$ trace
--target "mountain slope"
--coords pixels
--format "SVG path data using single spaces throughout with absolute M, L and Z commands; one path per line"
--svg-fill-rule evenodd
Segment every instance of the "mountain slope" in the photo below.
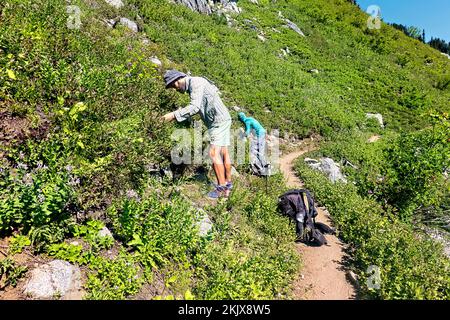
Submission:
M 364 296 L 382 298 L 449 298 L 448 262 L 427 238 L 417 238 L 411 226 L 395 217 L 394 210 L 366 194 L 384 167 L 384 154 L 404 132 L 413 134 L 412 138 L 403 140 L 408 146 L 417 140 L 439 144 L 445 134 L 435 129 L 432 142 L 422 139 L 417 129 L 432 128 L 433 120 L 421 114 L 444 112 L 442 123 L 448 123 L 449 90 L 449 58 L 385 25 L 379 30 L 367 29 L 367 16 L 347 1 L 325 0 L 237 2 L 243 12 L 231 15 L 230 26 L 225 15 L 203 15 L 166 0 L 130 0 L 118 9 L 101 0 L 71 1 L 79 8 L 81 28 L 74 27 L 77 10 L 57 0 L 3 1 L 0 7 L 0 235 L 3 244 L 1 286 L 23 299 L 23 287 L 31 274 L 20 267 L 34 268 L 30 253 L 43 262 L 60 258 L 80 267 L 87 279 L 83 285 L 88 299 L 198 298 L 203 299 L 287 299 L 292 297 L 292 288 L 300 262 L 293 243 L 294 229 L 276 210 L 277 198 L 287 187 L 279 173 L 266 182 L 249 174 L 245 164 L 237 166 L 240 175 L 230 200 L 217 204 L 203 199 L 212 181 L 204 167 L 177 167 L 170 163 L 170 152 L 175 142 L 169 138 L 175 128 L 193 129 L 191 124 L 163 125 L 158 116 L 187 102 L 187 98 L 164 89 L 161 76 L 165 69 L 174 68 L 209 77 L 217 84 L 228 107 L 237 104 L 258 118 L 268 129 L 279 129 L 282 137 L 289 134 L 299 137 L 322 136 L 321 150 L 314 155 L 346 159 L 359 166 L 359 170 L 344 169 L 357 188 L 330 185 L 303 167 L 299 171 L 321 204 L 326 204 L 353 251 L 353 268 L 364 281 L 368 276 L 365 268 L 372 263 L 384 267 L 381 291 L 363 287 Z M 436 204 L 446 196 L 441 179 L 436 174 L 428 193 L 436 193 Z M 214 226 L 206 236 L 199 232 L 203 212 L 208 215 Z M 365 117 L 365 112 L 382 112 L 386 129 Z M 285 26 L 287 19 L 298 25 L 305 37 Z M 383 135 L 379 143 L 367 144 L 365 140 L 374 134 Z M 409 255 L 388 251 L 391 241 Z M 136 22 L 137 31 L 127 27 L 125 17 Z M 104 226 L 111 230 L 113 238 L 100 236 Z M 437 166 L 424 166 L 425 173 L 443 169 Z M 428 147 L 421 156 L 421 161 L 432 155 Z

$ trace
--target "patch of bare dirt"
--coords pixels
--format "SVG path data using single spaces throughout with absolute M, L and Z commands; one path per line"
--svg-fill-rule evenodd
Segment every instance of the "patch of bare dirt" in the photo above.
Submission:
M 370 137 L 367 141 L 369 143 L 373 143 L 381 139 L 381 136 L 377 135 L 374 135 Z
M 40 139 L 44 137 L 49 128 L 50 123 L 42 112 L 38 112 L 39 118 L 38 125 L 34 125 L 32 121 L 28 118 L 14 115 L 11 112 L 0 110 L 0 145 L 5 147 L 10 146 L 18 145 L 28 138 L 33 138 Z M 4 151 L 0 147 L 0 157 L 2 159 Z

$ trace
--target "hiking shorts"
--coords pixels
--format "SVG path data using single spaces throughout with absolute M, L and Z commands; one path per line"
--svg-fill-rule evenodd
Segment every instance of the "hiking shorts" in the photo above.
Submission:
M 231 119 L 222 122 L 211 128 L 208 131 L 210 138 L 210 144 L 213 145 L 222 147 L 231 145 Z

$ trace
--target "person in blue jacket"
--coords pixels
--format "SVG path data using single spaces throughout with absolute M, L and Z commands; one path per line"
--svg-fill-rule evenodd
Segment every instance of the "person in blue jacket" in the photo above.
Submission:
M 267 175 L 267 171 L 268 167 L 265 157 L 265 140 L 266 132 L 262 125 L 258 121 L 252 117 L 246 117 L 244 112 L 240 112 L 238 115 L 239 120 L 245 124 L 245 136 L 248 138 L 253 130 L 255 138 L 251 140 L 250 149 L 250 157 L 252 166 L 255 172 L 259 175 Z

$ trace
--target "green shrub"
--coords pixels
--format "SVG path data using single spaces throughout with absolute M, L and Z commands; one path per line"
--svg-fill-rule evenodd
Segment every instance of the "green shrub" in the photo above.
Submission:
M 8 257 L 0 260 L 0 290 L 2 290 L 6 287 L 10 285 L 14 287 L 17 285 L 17 281 L 24 275 L 28 268 L 24 266 L 18 266 L 15 261 Z
M 0 184 L 0 233 L 9 232 L 20 227 L 25 233 L 31 230 L 32 227 L 38 228 L 47 225 L 52 222 L 64 220 L 67 216 L 66 207 L 70 201 L 72 196 L 72 189 L 69 183 L 69 174 L 62 172 L 57 173 L 47 168 L 43 167 L 29 170 L 27 165 L 23 163 L 19 163 L 17 168 L 4 168 L 0 173 L 1 177 Z

